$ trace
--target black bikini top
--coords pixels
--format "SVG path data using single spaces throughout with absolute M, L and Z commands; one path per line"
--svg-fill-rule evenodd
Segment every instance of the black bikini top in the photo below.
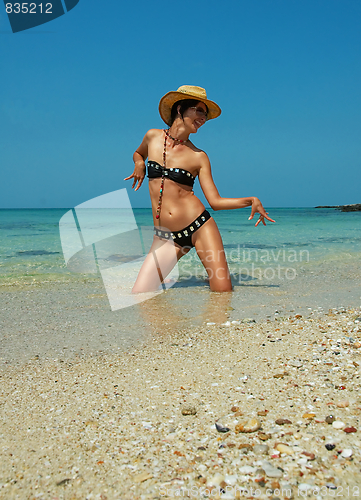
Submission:
M 195 178 L 189 171 L 183 169 L 177 168 L 171 168 L 169 169 L 165 168 L 155 161 L 148 160 L 148 178 L 156 178 L 164 176 L 175 182 L 193 187 Z

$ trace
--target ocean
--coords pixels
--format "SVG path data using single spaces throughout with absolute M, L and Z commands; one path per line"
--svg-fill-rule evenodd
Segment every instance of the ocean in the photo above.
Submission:
M 317 302 L 323 307 L 339 305 L 360 305 L 361 289 L 360 285 L 361 241 L 361 212 L 344 213 L 334 209 L 294 208 L 269 208 L 269 215 L 277 222 L 253 227 L 256 220 L 248 221 L 249 209 L 211 212 L 218 225 L 222 236 L 236 296 L 244 306 L 248 305 L 254 310 L 259 300 L 263 307 L 277 295 L 290 305 L 297 301 L 304 306 L 308 301 L 311 308 Z M 40 286 L 89 280 L 102 282 L 99 265 L 89 271 L 80 267 L 76 273 L 74 266 L 66 267 L 59 231 L 59 222 L 70 209 L 1 209 L 0 214 L 0 285 L 3 290 L 23 290 L 35 285 Z M 141 247 L 123 232 L 122 241 L 113 238 L 111 245 L 104 245 L 108 252 L 105 258 L 98 255 L 98 263 L 102 259 L 108 269 L 114 266 L 126 265 L 146 254 L 151 240 L 152 217 L 150 209 L 133 209 L 136 224 L 144 233 Z M 190 291 L 189 300 L 194 302 L 193 292 L 208 291 L 205 272 L 194 250 L 181 259 L 172 288 L 166 292 L 176 296 L 177 290 Z M 124 240 L 127 247 L 124 252 Z
M 342 284 L 359 285 L 361 256 L 361 212 L 344 213 L 334 209 L 294 208 L 274 208 L 269 210 L 271 216 L 277 222 L 253 227 L 257 217 L 252 221 L 248 221 L 249 211 L 245 209 L 214 212 L 209 210 L 216 221 L 221 233 L 235 289 L 239 287 L 261 285 L 288 289 L 307 277 L 320 286 L 326 277 L 334 277 L 335 294 Z M 68 209 L 1 209 L 0 214 L 0 285 L 8 287 L 16 285 L 25 287 L 32 283 L 50 283 L 55 281 L 83 279 L 87 277 L 94 279 L 97 273 L 73 272 L 66 267 L 59 232 L 59 222 Z M 194 250 L 182 258 L 179 264 L 178 286 L 204 287 L 205 272 Z M 132 209 L 138 228 L 152 228 L 152 219 L 150 209 Z M 107 256 L 109 261 L 122 262 L 121 253 L 112 243 L 113 254 Z M 134 248 L 134 259 L 146 253 L 148 247 Z M 132 260 L 132 250 L 128 248 L 125 261 Z

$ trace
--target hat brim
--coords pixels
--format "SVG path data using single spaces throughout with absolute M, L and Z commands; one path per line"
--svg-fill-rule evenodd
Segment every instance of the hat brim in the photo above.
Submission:
M 164 95 L 160 101 L 159 106 L 159 112 L 161 117 L 166 124 L 170 125 L 171 114 L 171 110 L 174 104 L 178 101 L 192 99 L 202 102 L 208 107 L 207 120 L 213 119 L 217 117 L 221 114 L 221 108 L 213 101 L 206 99 L 201 98 L 197 96 L 176 91 L 171 91 Z

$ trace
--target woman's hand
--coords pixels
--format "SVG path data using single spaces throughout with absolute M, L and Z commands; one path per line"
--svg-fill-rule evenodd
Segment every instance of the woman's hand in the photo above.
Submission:
M 268 212 L 266 212 L 262 204 L 258 198 L 254 197 L 253 199 L 251 213 L 249 220 L 253 219 L 255 213 L 258 212 L 260 215 L 258 220 L 255 225 L 256 228 L 261 221 L 266 227 L 266 223 L 264 219 L 266 219 L 271 222 L 276 222 L 268 216 Z
M 132 190 L 135 186 L 135 191 L 137 191 L 141 186 L 145 177 L 145 169 L 146 171 L 145 162 L 143 161 L 136 161 L 134 169 L 133 174 L 123 180 L 126 180 L 133 179 Z

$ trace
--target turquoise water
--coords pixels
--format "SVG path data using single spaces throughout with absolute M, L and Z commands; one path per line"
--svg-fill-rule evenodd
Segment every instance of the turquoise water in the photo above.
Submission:
M 254 228 L 254 221 L 248 221 L 249 209 L 218 212 L 212 213 L 220 229 L 231 270 L 237 283 L 258 278 L 265 270 L 268 281 L 278 281 L 288 268 L 288 280 L 306 273 L 340 273 L 346 266 L 349 272 L 357 274 L 360 267 L 361 247 L 361 212 L 343 213 L 334 209 L 292 208 L 275 208 L 269 210 L 270 215 L 277 222 Z M 69 209 L 1 209 L 0 214 L 0 279 L 2 284 L 18 283 L 32 281 L 44 281 L 78 279 L 80 274 L 69 271 L 65 265 L 59 233 L 59 220 Z M 193 249 L 180 263 L 180 275 L 190 272 L 199 277 L 205 275 Z M 138 226 L 152 226 L 151 209 L 133 209 Z

